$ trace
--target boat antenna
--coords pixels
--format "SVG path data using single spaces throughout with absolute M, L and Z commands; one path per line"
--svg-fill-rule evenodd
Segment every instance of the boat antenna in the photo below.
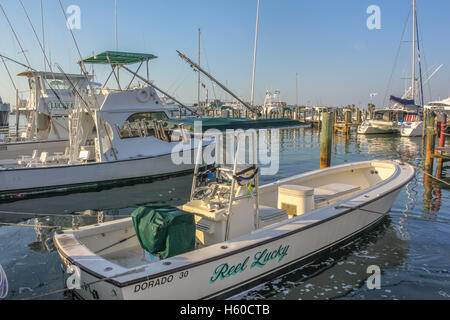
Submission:
M 17 92 L 17 88 L 7 65 L 4 57 L 0 55 L 5 68 L 7 72 L 11 82 L 13 86 L 15 91 Z
M 204 70 L 194 62 L 179 51 L 177 50 L 178 55 L 190 65 L 195 71 L 203 73 L 206 76 L 212 81 L 216 83 L 221 88 L 232 96 L 243 105 L 253 114 L 255 119 L 259 119 L 259 113 L 257 109 L 249 105 L 227 88 Z
M 45 50 L 39 38 L 33 25 L 26 9 L 24 5 L 23 4 L 22 0 L 18 0 L 22 7 L 29 23 L 33 31 L 38 43 L 44 55 L 44 59 L 48 64 L 51 72 L 53 73 L 52 69 L 51 64 L 48 60 L 45 53 Z
M 3 59 L 5 59 L 15 63 L 28 69 L 32 71 L 38 72 L 36 71 L 38 70 L 36 70 L 30 66 L 26 64 L 20 62 L 16 60 L 1 54 L 0 53 L 0 57 Z
M 258 0 L 257 3 L 257 9 L 256 26 L 255 37 L 254 52 L 253 67 L 252 80 L 251 95 L 251 99 L 250 103 L 253 107 L 254 103 L 254 98 L 255 82 L 256 62 L 257 51 L 258 37 L 259 16 L 259 14 L 260 0 Z
M 0 8 L 2 11 L 15 38 L 19 46 L 21 51 L 20 52 L 24 57 L 28 66 L 26 67 L 30 69 L 29 65 L 31 65 L 30 61 L 28 59 L 24 49 L 19 39 L 17 34 L 8 17 L 2 5 L 0 3 Z

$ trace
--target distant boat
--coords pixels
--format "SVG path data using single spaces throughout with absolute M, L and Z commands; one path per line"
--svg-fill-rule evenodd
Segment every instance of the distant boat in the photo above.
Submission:
M 284 109 L 282 108 L 287 108 L 287 103 L 285 102 L 281 102 L 280 97 L 280 91 L 276 90 L 275 92 L 267 91 L 266 92 L 265 100 L 263 106 L 263 110 L 264 112 L 269 114 L 273 112 L 280 112 Z
M 391 99 L 396 105 L 390 108 L 380 109 L 374 111 L 373 119 L 364 121 L 358 128 L 358 134 L 395 134 L 399 133 L 403 136 L 418 136 L 422 134 L 423 121 L 419 120 L 423 118 L 423 108 L 415 104 L 413 100 L 401 99 L 391 96 Z
M 8 133 L 9 123 L 10 104 L 3 103 L 1 96 L 0 98 L 0 141 L 2 141 Z M 2 150 L 1 148 L 0 146 L 0 150 Z
M 425 107 L 425 109 L 436 112 L 442 112 L 446 113 L 450 118 L 450 98 L 448 98 L 443 100 L 437 101 L 433 101 L 428 103 Z
M 416 55 L 418 51 L 416 46 L 419 42 L 416 38 L 416 20 L 417 16 L 416 11 L 416 0 L 413 0 L 413 43 L 412 84 L 410 89 L 400 98 L 393 96 L 389 100 L 395 104 L 391 107 L 375 110 L 374 118 L 363 122 L 358 128 L 358 134 L 399 134 L 405 137 L 421 136 L 423 129 L 423 106 L 416 105 L 416 98 L 417 94 L 416 85 Z M 420 74 L 420 86 L 422 86 L 422 74 Z

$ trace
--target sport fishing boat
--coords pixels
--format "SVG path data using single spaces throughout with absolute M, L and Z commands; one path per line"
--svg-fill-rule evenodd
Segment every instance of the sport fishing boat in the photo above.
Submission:
M 370 161 L 341 165 L 336 167 L 305 173 L 262 186 L 258 184 L 260 168 L 257 159 L 253 165 L 240 165 L 236 154 L 234 166 L 218 166 L 213 170 L 202 172 L 196 167 L 190 201 L 179 207 L 148 206 L 139 208 L 129 218 L 57 233 L 54 237 L 54 243 L 62 260 L 72 275 L 69 279 L 75 294 L 82 299 L 121 299 L 125 300 L 154 299 L 176 300 L 181 299 L 214 299 L 225 298 L 252 287 L 281 273 L 311 262 L 319 256 L 373 228 L 386 217 L 400 191 L 414 177 L 415 171 L 413 167 L 398 161 Z M 254 153 L 258 148 L 254 142 Z
M 277 90 L 273 93 L 269 91 L 266 91 L 265 102 L 264 100 L 264 105 L 262 106 L 263 112 L 269 114 L 273 112 L 280 112 L 285 108 L 287 107 L 287 103 L 280 100 L 280 91 Z
M 92 80 L 92 76 L 86 76 L 78 74 L 67 74 L 50 72 L 28 71 L 24 71 L 17 76 L 26 78 L 29 85 L 29 90 L 25 92 L 29 94 L 28 99 L 21 99 L 17 93 L 16 124 L 13 128 L 9 128 L 2 143 L 0 143 L 0 160 L 18 159 L 22 156 L 31 156 L 36 149 L 39 152 L 63 152 L 68 145 L 69 137 L 68 120 L 70 112 L 74 105 L 76 97 L 73 93 L 73 88 L 81 92 L 87 91 L 88 86 L 88 82 Z M 20 127 L 20 123 L 21 115 L 26 117 L 26 123 L 25 127 Z
M 0 199 L 8 199 L 23 198 L 30 194 L 54 192 L 65 192 L 92 187 L 143 178 L 164 176 L 189 172 L 194 169 L 194 164 L 175 164 L 171 159 L 172 152 L 177 148 L 179 153 L 192 152 L 198 147 L 198 140 L 185 136 L 181 138 L 179 134 L 174 136 L 162 127 L 158 121 L 168 119 L 172 110 L 164 105 L 159 98 L 154 85 L 149 84 L 131 87 L 131 83 L 127 88 L 122 89 L 118 80 L 118 90 L 112 90 L 105 87 L 94 94 L 87 93 L 72 84 L 71 91 L 75 97 L 71 112 L 67 118 L 69 133 L 69 143 L 63 152 L 53 153 L 47 149 L 42 152 L 35 150 L 31 156 L 23 156 L 17 161 L 3 162 L 0 168 Z M 103 63 L 113 66 L 113 73 L 117 76 L 118 67 L 125 68 L 127 64 L 144 63 L 156 57 L 149 54 L 106 52 L 81 61 L 80 63 Z M 134 77 L 140 77 L 137 73 L 133 73 Z

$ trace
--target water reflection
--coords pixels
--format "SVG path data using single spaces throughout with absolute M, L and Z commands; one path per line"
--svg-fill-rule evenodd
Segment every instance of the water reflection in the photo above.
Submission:
M 51 215 L 70 214 L 82 212 L 89 210 L 97 211 L 114 210 L 125 210 L 131 208 L 135 208 L 148 203 L 161 201 L 171 204 L 182 204 L 189 196 L 190 188 L 192 181 L 192 175 L 185 175 L 187 176 L 174 177 L 150 183 L 134 185 L 95 192 L 74 194 L 45 198 L 40 198 L 0 204 L 0 221 L 5 222 L 16 222 L 28 219 L 33 216 L 26 213 L 33 213 L 41 215 Z
M 350 297 L 354 291 L 366 290 L 365 283 L 368 277 L 367 268 L 372 265 L 382 266 L 384 268 L 395 268 L 402 264 L 408 253 L 408 243 L 399 238 L 391 225 L 390 219 L 386 219 L 380 226 L 365 236 L 343 247 L 338 248 L 330 255 L 307 266 L 298 269 L 277 278 L 255 289 L 235 297 L 233 299 L 284 299 L 288 300 L 305 299 L 335 299 L 341 297 Z

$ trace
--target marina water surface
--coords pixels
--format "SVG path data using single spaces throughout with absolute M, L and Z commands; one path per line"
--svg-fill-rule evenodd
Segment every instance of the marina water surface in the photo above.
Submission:
M 387 219 L 376 229 L 319 260 L 237 295 L 232 299 L 413 299 L 449 299 L 450 261 L 448 250 L 450 243 L 450 193 L 447 185 L 434 180 L 424 184 L 424 174 L 418 170 L 415 178 L 400 194 Z M 57 227 L 68 228 L 84 226 L 126 217 L 137 207 L 146 203 L 161 202 L 178 206 L 188 200 L 191 188 L 192 176 L 188 175 L 134 185 L 93 192 L 23 200 L 0 204 L 1 217 L 0 234 L 0 262 L 9 280 L 9 299 L 72 299 L 66 291 L 61 263 L 53 244 L 52 237 Z M 375 159 L 400 159 L 420 168 L 424 165 L 422 138 L 404 138 L 389 135 L 367 136 L 352 136 L 347 140 L 344 135 L 336 135 L 333 147 L 332 165 Z M 314 129 L 283 130 L 280 139 L 280 170 L 277 176 L 262 177 L 262 184 L 319 168 L 320 148 L 320 137 Z M 368 290 L 366 282 L 372 273 L 368 272 L 369 266 L 378 266 L 381 271 L 381 289 Z

